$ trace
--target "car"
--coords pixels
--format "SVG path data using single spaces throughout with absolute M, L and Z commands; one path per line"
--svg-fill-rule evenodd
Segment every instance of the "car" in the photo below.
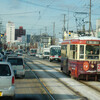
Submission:
M 3 60 L 4 55 L 1 53 L 0 54 L 0 61 L 4 61 Z
M 7 52 L 5 53 L 9 54 L 13 54 L 15 52 L 12 50 L 7 50 Z
M 10 54 L 6 57 L 17 57 L 17 54 Z
M 7 97 L 9 97 L 13 100 L 14 100 L 15 94 L 15 78 L 13 70 L 10 63 L 6 62 L 0 62 L 0 98 Z
M 39 57 L 39 53 L 38 54 L 37 52 L 36 57 Z
M 18 52 L 17 55 L 17 56 L 22 57 L 23 55 L 23 54 Z
M 39 53 L 39 58 L 43 58 L 43 57 L 42 53 Z
M 20 77 L 24 78 L 25 77 L 25 73 L 24 62 L 22 57 L 8 57 L 6 61 L 11 63 L 15 76 L 16 77 Z

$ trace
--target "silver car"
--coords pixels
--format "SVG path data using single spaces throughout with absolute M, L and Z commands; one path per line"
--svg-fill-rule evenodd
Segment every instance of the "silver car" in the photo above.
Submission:
M 16 77 L 20 77 L 24 78 L 25 74 L 24 62 L 22 57 L 8 57 L 7 60 L 7 62 L 10 62 L 12 66 L 14 73 Z
M 14 75 L 13 70 L 10 63 L 6 62 L 0 62 L 0 98 L 3 97 L 7 97 L 5 96 L 12 98 L 10 99 L 14 100 L 15 92 L 15 79 Z

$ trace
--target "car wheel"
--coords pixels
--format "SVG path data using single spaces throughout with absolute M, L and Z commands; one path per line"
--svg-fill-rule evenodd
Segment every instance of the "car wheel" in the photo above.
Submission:
M 26 77 L 24 76 L 26 75 L 22 75 L 22 78 Z
M 13 96 L 12 97 L 11 95 L 10 100 L 15 100 L 15 95 Z
M 51 58 L 49 61 L 52 62 Z

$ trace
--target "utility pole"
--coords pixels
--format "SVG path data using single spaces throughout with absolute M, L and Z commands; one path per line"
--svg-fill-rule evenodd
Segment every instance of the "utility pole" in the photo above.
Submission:
M 45 33 L 47 36 L 47 27 L 45 27 Z
M 91 31 L 91 0 L 90 0 L 90 4 L 89 15 L 89 35 Z
M 64 31 L 66 31 L 65 25 L 66 19 L 65 20 L 66 14 L 64 14 L 64 20 L 63 31 L 62 38 L 64 41 Z
M 88 13 L 86 12 L 75 12 L 74 15 L 76 22 L 76 26 L 77 32 L 79 36 L 81 35 L 83 30 L 82 27 L 85 23 L 84 24 L 84 19 L 87 17 Z
M 42 35 L 41 32 L 41 28 L 40 31 L 40 35 Z
M 56 37 L 55 34 L 55 21 L 53 24 L 53 37 L 55 38 Z
M 69 8 L 68 10 L 68 14 L 67 25 L 67 35 L 69 31 Z

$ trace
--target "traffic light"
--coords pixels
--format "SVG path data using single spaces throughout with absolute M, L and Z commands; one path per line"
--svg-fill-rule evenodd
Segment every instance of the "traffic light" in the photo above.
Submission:
M 1 39 L 4 35 L 5 34 L 1 34 Z
M 71 32 L 69 32 L 69 36 L 71 36 Z

